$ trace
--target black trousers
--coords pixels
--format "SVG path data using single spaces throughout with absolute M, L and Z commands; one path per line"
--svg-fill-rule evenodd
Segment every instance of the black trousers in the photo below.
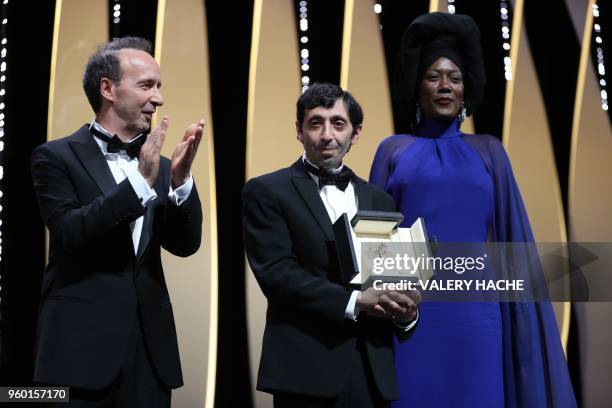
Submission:
M 135 408 L 170 408 L 171 392 L 159 379 L 152 364 L 140 327 L 135 327 L 132 339 L 127 351 L 119 374 L 109 387 L 98 391 L 84 390 L 70 387 L 70 403 L 53 403 L 45 406 L 57 408 Z
M 288 393 L 274 393 L 273 398 L 274 408 L 387 408 L 391 406 L 390 401 L 384 399 L 380 394 L 372 376 L 372 371 L 367 360 L 365 348 L 359 339 L 353 358 L 350 376 L 346 386 L 337 397 L 327 398 L 315 397 L 307 395 Z

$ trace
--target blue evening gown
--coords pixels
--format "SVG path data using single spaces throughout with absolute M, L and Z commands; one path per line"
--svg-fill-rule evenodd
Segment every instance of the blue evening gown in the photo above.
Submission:
M 393 407 L 418 408 L 576 407 L 552 307 L 546 301 L 537 304 L 484 302 L 462 303 L 423 302 L 419 308 L 419 327 L 407 342 L 396 345 L 396 363 L 400 399 Z M 409 226 L 419 217 L 423 217 L 430 235 L 434 235 L 442 242 L 486 242 L 489 237 L 493 241 L 533 241 L 523 205 L 506 156 L 500 143 L 491 136 L 462 134 L 457 119 L 448 126 L 428 120 L 415 135 L 395 135 L 384 140 L 378 148 L 369 180 L 393 196 L 398 209 L 405 217 L 402 226 Z

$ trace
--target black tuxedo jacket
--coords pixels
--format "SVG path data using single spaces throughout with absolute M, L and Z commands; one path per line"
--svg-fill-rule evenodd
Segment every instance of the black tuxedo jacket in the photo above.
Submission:
M 34 381 L 78 387 L 86 389 L 99 389 L 109 385 L 118 373 L 134 329 L 139 322 L 154 366 L 161 380 L 171 389 L 183 385 L 173 313 L 164 277 L 160 255 L 160 246 L 179 256 L 188 256 L 200 248 L 202 213 L 195 185 L 186 201 L 177 207 L 168 201 L 170 161 L 162 156 L 158 178 L 153 187 L 158 197 L 144 208 L 128 180 L 116 183 L 102 152 L 90 133 L 88 126 L 84 126 L 72 135 L 40 146 L 34 150 L 32 157 L 32 172 L 34 187 L 44 221 L 49 231 L 49 260 L 43 279 L 37 338 Z M 129 224 L 144 214 L 144 219 L 138 252 L 135 256 Z
M 245 186 L 243 191 L 244 239 L 248 260 L 268 303 L 266 322 L 257 386 L 259 390 L 270 392 L 288 392 L 326 397 L 337 396 L 347 383 L 351 363 L 357 340 L 364 342 L 367 356 L 378 389 L 383 397 L 389 400 L 398 398 L 395 374 L 392 338 L 395 331 L 404 340 L 413 332 L 401 332 L 388 320 L 374 318 L 361 313 L 357 323 L 345 318 L 345 312 L 352 290 L 342 285 L 336 254 L 332 224 L 319 194 L 318 188 L 299 160 L 290 167 L 252 179 Z M 353 177 L 359 210 L 395 211 L 394 202 L 388 194 L 359 178 Z

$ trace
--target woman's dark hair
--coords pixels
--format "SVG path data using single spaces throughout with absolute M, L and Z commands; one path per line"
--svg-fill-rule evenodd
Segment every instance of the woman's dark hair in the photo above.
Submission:
M 457 64 L 463 74 L 464 90 L 464 101 L 468 116 L 478 109 L 483 97 L 486 80 L 484 63 L 480 41 L 480 31 L 474 20 L 466 15 L 435 12 L 417 17 L 408 27 L 404 33 L 401 42 L 396 65 L 392 90 L 396 123 L 396 130 L 400 133 L 414 132 L 416 125 L 415 116 L 418 91 L 425 70 L 440 57 L 445 57 Z

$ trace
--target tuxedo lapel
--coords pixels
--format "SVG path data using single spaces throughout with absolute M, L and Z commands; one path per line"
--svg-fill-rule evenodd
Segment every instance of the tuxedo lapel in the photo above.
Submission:
M 70 142 L 71 147 L 80 162 L 98 186 L 104 195 L 109 194 L 113 189 L 117 187 L 117 184 L 107 162 L 99 146 L 95 141 L 87 125 L 85 125 L 78 131 Z M 138 253 L 140 253 L 140 248 L 143 242 L 143 238 L 145 235 L 145 229 L 147 218 L 153 218 L 145 216 Z M 129 226 L 125 226 L 125 238 L 133 245 Z
M 81 128 L 70 142 L 70 145 L 78 159 L 104 194 L 108 194 L 117 185 L 109 167 L 100 148 L 93 138 L 86 124 Z
M 143 254 L 149 243 L 151 237 L 152 231 L 153 218 L 154 209 L 157 205 L 153 204 L 147 207 L 144 216 L 142 228 L 137 254 L 137 262 L 140 261 Z
M 365 181 L 354 175 L 352 178 L 354 185 L 358 203 L 358 210 L 372 210 L 373 204 L 373 197 L 371 189 Z
M 149 244 L 152 234 L 154 216 L 156 209 L 160 202 L 160 199 L 166 199 L 163 195 L 163 189 L 161 185 L 161 177 L 158 177 L 153 187 L 158 197 L 149 204 L 146 208 L 143 221 L 142 230 L 137 253 L 137 263 L 141 260 L 142 256 Z M 168 205 L 172 205 L 170 202 Z
M 300 159 L 291 166 L 292 174 L 292 181 L 300 195 L 311 212 L 312 215 L 321 228 L 327 240 L 332 241 L 334 238 L 331 221 L 319 194 L 319 192 L 315 182 L 302 167 L 301 159 Z

